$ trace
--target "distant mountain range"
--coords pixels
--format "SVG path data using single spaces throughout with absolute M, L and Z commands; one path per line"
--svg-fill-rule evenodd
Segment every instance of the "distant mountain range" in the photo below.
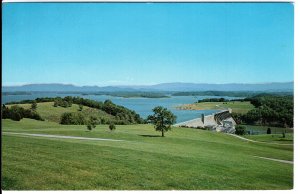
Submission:
M 26 92 L 131 92 L 144 91 L 151 92 L 169 91 L 171 92 L 184 91 L 262 91 L 279 92 L 293 91 L 294 86 L 294 82 L 281 82 L 263 83 L 243 84 L 239 83 L 221 84 L 192 83 L 182 83 L 165 83 L 153 85 L 131 86 L 107 86 L 103 87 L 95 86 L 77 86 L 70 84 L 30 84 L 19 86 L 2 86 L 2 92 L 15 92 L 19 91 Z

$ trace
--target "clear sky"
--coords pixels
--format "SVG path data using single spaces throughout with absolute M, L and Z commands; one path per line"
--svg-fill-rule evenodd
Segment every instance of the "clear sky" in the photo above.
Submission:
M 69 83 L 77 85 L 145 85 L 170 82 L 216 83 L 252 83 L 293 81 L 294 35 L 294 11 L 293 4 L 289 3 L 171 3 L 68 3 L 3 3 L 2 44 L 2 85 L 17 85 L 29 83 Z

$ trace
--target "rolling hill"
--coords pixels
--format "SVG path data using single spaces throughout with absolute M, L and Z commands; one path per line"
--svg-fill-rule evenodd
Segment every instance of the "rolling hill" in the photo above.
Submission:
M 67 108 L 61 107 L 55 107 L 53 106 L 54 102 L 44 102 L 40 103 L 37 103 L 37 111 L 40 116 L 47 121 L 50 121 L 58 123 L 60 122 L 61 115 L 66 112 L 71 113 L 76 113 L 80 112 L 83 114 L 85 118 L 89 118 L 91 116 L 96 116 L 98 119 L 103 118 L 109 120 L 113 120 L 116 118 L 115 117 L 101 110 L 84 106 L 83 107 L 82 111 L 79 111 L 79 105 L 75 104 L 72 104 L 72 106 Z M 27 109 L 31 108 L 31 104 L 19 104 L 17 105 Z M 9 108 L 14 105 L 7 105 Z

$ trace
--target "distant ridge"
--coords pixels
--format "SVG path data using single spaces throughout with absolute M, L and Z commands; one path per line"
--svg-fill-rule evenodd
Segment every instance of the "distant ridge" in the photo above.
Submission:
M 174 83 L 165 83 L 153 85 L 137 86 L 107 86 L 103 87 L 95 86 L 77 86 L 70 84 L 50 84 L 52 83 L 44 84 L 30 84 L 19 86 L 2 86 L 2 92 L 14 92 L 18 91 L 31 92 L 118 92 L 123 91 L 121 92 L 148 91 L 168 91 L 172 92 L 181 91 L 266 91 L 275 92 L 279 91 L 283 92 L 288 91 L 293 91 L 294 87 L 294 82 L 282 82 L 260 83 L 247 84 L 239 83 L 220 84 L 198 83 L 183 83 L 178 82 Z

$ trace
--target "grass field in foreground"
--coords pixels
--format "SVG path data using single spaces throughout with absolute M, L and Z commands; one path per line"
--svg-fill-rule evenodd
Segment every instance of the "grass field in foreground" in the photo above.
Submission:
M 58 106 L 59 107 L 54 107 L 54 102 L 44 102 L 42 103 L 37 103 L 37 111 L 43 119 L 48 120 L 46 121 L 51 121 L 59 123 L 60 121 L 61 115 L 66 112 L 79 112 L 79 105 L 75 104 L 72 104 L 72 106 L 66 108 Z M 89 118 L 89 116 L 93 116 L 110 119 L 114 117 L 115 116 L 110 115 L 105 112 L 104 111 L 93 108 L 87 107 L 88 106 L 83 106 L 82 112 L 85 117 Z M 28 110 L 31 106 L 31 104 L 16 104 Z M 14 105 L 6 105 L 10 107 Z
M 254 108 L 254 106 L 249 102 L 233 101 L 235 102 L 205 102 L 190 104 L 186 104 L 178 107 L 179 109 L 190 110 L 221 110 L 229 108 L 231 108 L 233 112 L 238 113 L 246 113 L 250 110 Z
M 174 128 L 163 138 L 155 131 L 151 125 L 131 125 L 117 126 L 116 131 L 110 132 L 107 125 L 97 126 L 92 132 L 87 132 L 85 126 L 64 126 L 51 122 L 44 122 L 27 119 L 23 119 L 19 122 L 8 120 L 3 120 L 2 131 L 7 132 L 19 132 L 76 136 L 107 138 L 125 140 L 121 142 L 76 140 L 72 139 L 54 139 L 39 137 L 25 137 L 2 134 L 2 190 L 75 190 L 86 189 L 90 190 L 135 189 L 224 189 L 293 189 L 293 165 L 252 157 L 257 156 L 287 160 L 293 160 L 293 146 L 272 145 L 247 142 L 225 134 L 187 128 Z

